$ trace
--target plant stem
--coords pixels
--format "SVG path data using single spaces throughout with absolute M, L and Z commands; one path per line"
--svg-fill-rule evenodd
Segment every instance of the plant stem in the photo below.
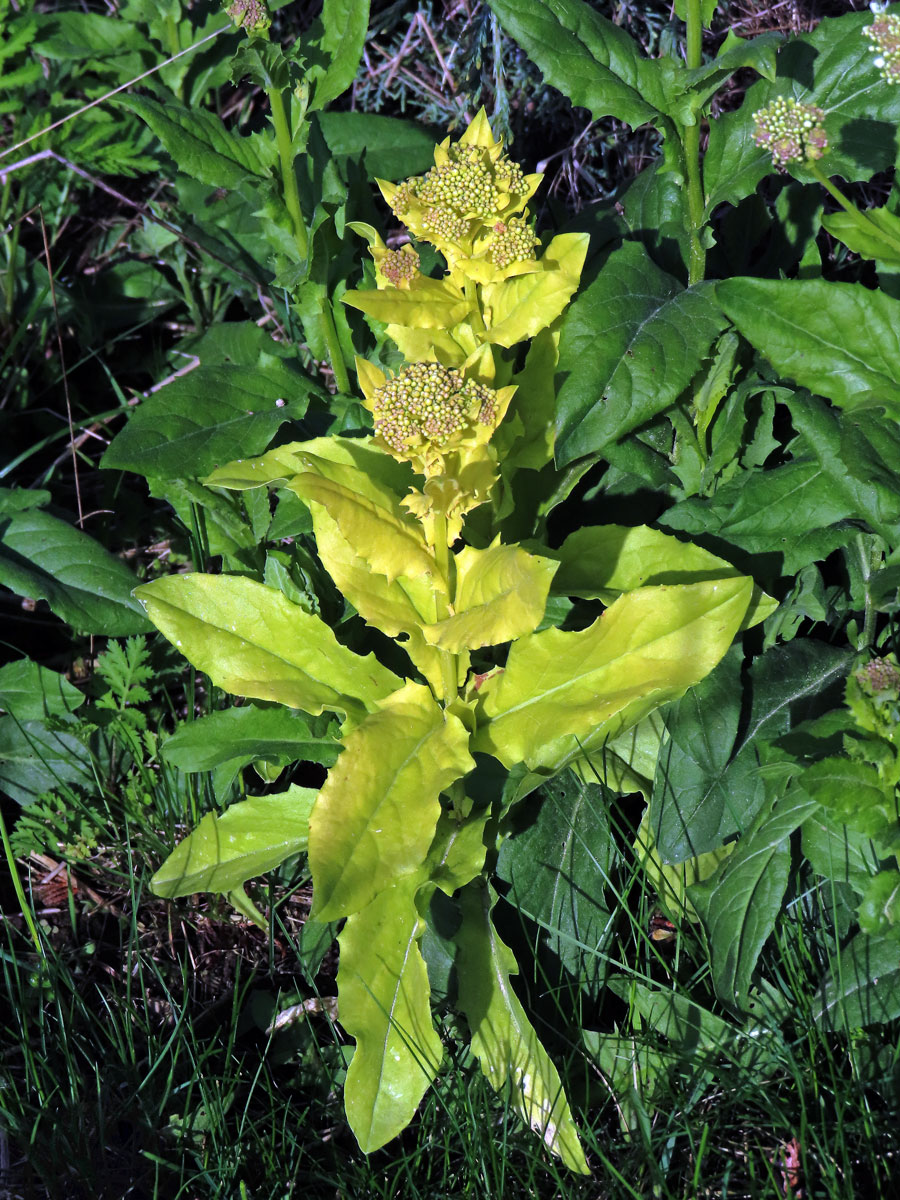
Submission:
M 442 620 L 449 616 L 455 590 L 452 574 L 447 534 L 447 520 L 445 515 L 436 515 L 434 519 L 434 553 L 439 577 L 446 579 L 449 592 L 449 598 L 436 587 L 435 594 L 437 617 Z M 442 697 L 445 707 L 458 697 L 458 665 L 457 656 L 447 651 L 439 651 L 442 680 Z
M 267 89 L 275 131 L 280 161 L 285 204 L 293 225 L 295 239 L 301 259 L 308 258 L 308 234 L 302 213 L 293 162 L 292 139 L 281 91 L 275 87 L 271 87 Z
M 323 338 L 325 342 L 338 393 L 346 395 L 350 394 L 350 383 L 332 312 L 330 297 L 326 294 L 323 298 L 323 304 L 320 316 L 320 325 Z
M 704 225 L 704 200 L 700 156 L 700 135 L 699 112 L 695 124 L 682 127 L 682 146 L 687 188 L 688 210 L 690 223 L 689 242 L 689 285 L 697 283 L 705 276 L 705 251 L 701 238 L 701 232 Z M 687 0 L 686 67 L 690 70 L 698 68 L 702 65 L 702 29 L 701 0 Z

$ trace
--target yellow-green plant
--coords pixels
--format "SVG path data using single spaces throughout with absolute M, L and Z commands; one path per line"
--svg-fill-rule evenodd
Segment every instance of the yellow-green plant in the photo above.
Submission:
M 750 580 L 708 553 L 653 530 L 606 526 L 579 530 L 557 550 L 503 543 L 490 518 L 479 527 L 481 545 L 466 544 L 476 510 L 494 505 L 505 458 L 547 460 L 551 434 L 534 426 L 552 412 L 556 325 L 578 282 L 587 247 L 585 235 L 563 235 L 539 252 L 526 205 L 538 182 L 506 157 L 482 112 L 456 145 L 444 142 L 425 176 L 381 190 L 416 239 L 431 241 L 447 261 L 444 279 L 421 275 L 413 247 L 390 250 L 367 228 L 379 287 L 347 299 L 384 322 L 409 363 L 391 375 L 360 361 L 357 374 L 375 428 L 372 437 L 320 437 L 220 467 L 205 482 L 234 490 L 277 484 L 291 489 L 310 509 L 319 556 L 341 592 L 366 623 L 390 637 L 407 658 L 404 672 L 341 645 L 328 625 L 277 590 L 245 577 L 199 574 L 165 577 L 136 592 L 155 625 L 223 690 L 315 714 L 338 714 L 343 749 L 318 794 L 301 788 L 236 804 L 219 818 L 210 814 L 155 875 L 154 888 L 168 897 L 205 889 L 229 893 L 253 915 L 240 885 L 306 848 L 314 885 L 313 920 L 345 922 L 340 936 L 339 1017 L 356 1046 L 344 1087 L 347 1117 L 364 1151 L 379 1148 L 409 1124 L 444 1055 L 431 1013 L 428 973 L 420 945 L 437 890 L 456 902 L 457 1002 L 470 1031 L 472 1049 L 494 1088 L 508 1088 L 517 1112 L 574 1171 L 589 1171 L 562 1083 L 510 983 L 517 962 L 494 928 L 492 874 L 511 806 L 558 771 L 608 746 L 711 671 L 740 629 L 770 611 Z M 552 590 L 602 599 L 609 607 L 590 627 L 572 632 L 541 626 Z M 484 788 L 477 755 L 493 759 L 510 773 L 505 787 Z M 524 369 L 515 374 L 511 347 L 534 339 Z M 483 669 L 489 655 L 508 648 L 503 668 Z

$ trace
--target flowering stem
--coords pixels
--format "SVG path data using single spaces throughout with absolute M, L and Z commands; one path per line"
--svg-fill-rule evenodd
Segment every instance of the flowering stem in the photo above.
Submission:
M 693 285 L 703 279 L 705 272 L 705 251 L 701 238 L 701 231 L 704 225 L 704 202 L 700 156 L 700 132 L 699 117 L 692 125 L 682 126 L 682 142 L 687 188 L 688 210 L 690 223 L 689 242 L 689 284 Z M 702 65 L 702 31 L 701 0 L 687 0 L 686 65 L 688 69 L 696 69 Z
M 276 87 L 266 89 L 270 104 L 280 160 L 285 204 L 293 226 L 295 239 L 301 259 L 308 258 L 308 235 L 301 208 L 293 162 L 292 140 L 286 112 L 283 101 L 281 90 Z
M 449 598 L 439 589 L 435 589 L 436 612 L 438 620 L 446 619 L 450 614 L 450 605 L 454 598 L 455 589 L 447 533 L 447 517 L 443 514 L 436 514 L 434 518 L 434 553 L 439 577 L 446 580 L 449 591 Z M 442 679 L 443 700 L 445 707 L 458 697 L 458 667 L 457 656 L 447 651 L 439 651 Z
M 332 312 L 330 296 L 324 295 L 320 320 L 321 331 L 332 369 L 337 390 L 341 394 L 346 395 L 350 394 L 350 383 Z

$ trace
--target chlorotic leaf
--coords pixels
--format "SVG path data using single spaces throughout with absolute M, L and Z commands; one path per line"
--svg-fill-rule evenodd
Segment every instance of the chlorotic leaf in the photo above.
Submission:
M 141 586 L 135 592 L 153 623 L 199 669 L 206 672 L 216 685 L 233 694 L 278 702 L 318 716 L 326 709 L 363 715 L 402 684 L 400 679 L 378 663 L 373 654 L 360 657 L 340 644 L 327 624 L 290 601 L 283 593 L 244 577 L 199 574 L 169 576 Z
M 533 631 L 541 621 L 556 565 L 552 559 L 529 554 L 517 546 L 502 546 L 499 542 L 484 550 L 467 547 L 456 556 L 457 580 L 455 614 L 444 620 L 423 627 L 422 632 L 427 642 L 451 653 L 506 642 Z
M 324 922 L 359 911 L 381 890 L 402 876 L 419 870 L 429 850 L 441 810 L 439 793 L 475 766 L 468 752 L 468 733 L 460 720 L 439 707 L 427 686 L 409 683 L 389 697 L 345 739 L 345 749 L 322 788 L 312 816 L 309 853 L 314 886 L 314 917 Z
M 193 832 L 180 843 L 151 879 L 151 887 L 156 894 L 170 899 L 199 892 L 227 893 L 241 886 L 248 880 L 275 868 L 289 857 L 307 849 L 309 816 L 316 796 L 315 790 L 292 785 L 285 793 L 253 798 L 231 805 L 223 814 L 207 813 Z
M 507 767 L 523 760 L 529 767 L 558 762 L 561 742 L 576 742 L 630 708 L 636 719 L 643 718 L 651 709 L 680 695 L 715 667 L 743 623 L 754 587 L 747 577 L 686 585 L 643 588 L 622 596 L 588 629 L 572 633 L 551 628 L 523 638 L 512 646 L 505 670 L 487 681 L 481 689 L 483 716 L 488 719 L 476 734 L 475 748 L 496 755 Z
M 590 1174 L 560 1078 L 513 990 L 511 976 L 518 970 L 514 955 L 498 936 L 489 915 L 495 898 L 484 882 L 475 882 L 461 891 L 459 901 L 463 917 L 455 938 L 457 946 L 458 1000 L 472 1034 L 472 1049 L 492 1087 L 498 1091 L 510 1084 L 510 1100 L 520 1117 L 571 1170 L 583 1174 Z
M 425 928 L 414 901 L 422 879 L 414 874 L 381 891 L 365 908 L 349 917 L 339 937 L 338 1005 L 341 1024 L 356 1043 L 345 1084 L 345 1106 L 348 1122 L 363 1152 L 371 1153 L 399 1134 L 409 1124 L 427 1087 L 436 1076 L 442 1057 L 442 1044 L 432 1024 L 428 975 L 418 943 Z

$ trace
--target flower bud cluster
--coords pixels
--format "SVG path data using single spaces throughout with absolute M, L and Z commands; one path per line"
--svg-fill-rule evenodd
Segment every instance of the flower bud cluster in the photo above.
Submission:
M 882 658 L 875 658 L 856 672 L 857 679 L 864 691 L 873 696 L 889 693 L 895 698 L 900 694 L 900 671 L 897 666 L 888 659 Z
M 874 43 L 871 48 L 876 57 L 874 61 L 884 80 L 890 83 L 900 83 L 900 15 L 895 13 L 887 14 L 882 5 L 871 4 L 875 18 L 871 25 L 864 29 L 862 33 Z
M 226 12 L 237 28 L 243 28 L 248 35 L 258 35 L 266 33 L 271 25 L 272 20 L 265 0 L 234 0 L 231 4 L 227 6 Z
M 463 376 L 462 371 L 430 360 L 410 365 L 376 389 L 373 398 L 374 430 L 396 454 L 402 457 L 426 444 L 443 451 L 477 425 L 488 426 L 493 424 L 497 414 L 494 394 L 491 389 Z
M 790 162 L 814 161 L 821 158 L 827 148 L 827 136 L 823 126 L 824 114 L 822 109 L 812 105 L 805 105 L 789 97 L 778 97 L 768 105 L 754 114 L 755 126 L 753 140 L 759 146 L 764 147 L 771 152 L 773 165 L 782 170 Z
M 398 250 L 390 250 L 386 251 L 380 265 L 381 274 L 394 286 L 399 286 L 402 281 L 411 282 L 419 273 L 419 255 L 411 246 L 407 245 Z
M 539 243 L 531 228 L 523 218 L 512 217 L 508 222 L 498 221 L 493 225 L 493 234 L 489 244 L 489 257 L 494 266 L 502 269 L 513 263 L 533 260 L 535 256 L 535 248 Z

